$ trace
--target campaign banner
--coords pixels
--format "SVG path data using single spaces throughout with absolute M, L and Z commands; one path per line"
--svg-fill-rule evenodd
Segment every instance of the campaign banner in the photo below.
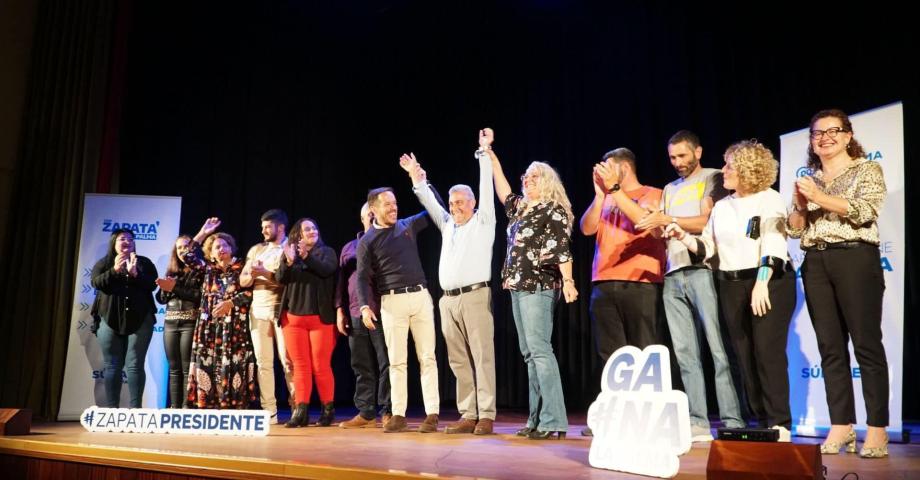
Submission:
M 902 431 L 902 402 L 903 356 L 905 237 L 904 140 L 903 107 L 900 102 L 850 116 L 853 125 L 854 137 L 864 147 L 868 160 L 880 163 L 883 170 L 888 193 L 878 219 L 881 242 L 880 249 L 882 267 L 886 286 L 883 301 L 882 331 L 889 372 L 889 435 L 899 439 Z M 790 395 L 794 431 L 796 435 L 821 436 L 831 425 L 827 404 L 821 360 L 814 331 L 805 303 L 805 296 L 801 280 L 801 267 L 805 253 L 799 248 L 799 240 L 790 238 L 788 243 L 790 255 L 799 277 L 797 285 L 797 304 L 789 334 L 787 346 L 789 365 Z M 809 137 L 808 127 L 781 136 L 780 193 L 791 203 L 795 180 L 800 177 L 813 174 L 806 166 Z M 860 369 L 850 343 L 849 350 L 858 429 L 865 429 L 866 416 Z
M 94 194 L 86 194 L 84 198 L 81 233 L 74 286 L 73 307 L 63 388 L 58 420 L 77 420 L 87 406 L 105 404 L 103 359 L 96 336 L 90 331 L 94 320 L 90 313 L 96 292 L 92 286 L 91 272 L 95 263 L 106 255 L 112 230 L 122 228 L 129 229 L 134 233 L 137 254 L 148 258 L 155 264 L 159 277 L 165 275 L 174 241 L 178 235 L 181 210 L 181 197 L 171 197 Z M 167 401 L 168 369 L 162 338 L 165 308 L 157 303 L 158 310 L 153 334 L 145 361 L 146 382 L 143 400 L 144 407 L 164 407 Z M 123 374 L 123 386 L 121 394 L 121 405 L 128 405 L 127 377 Z
M 104 408 L 93 406 L 84 410 L 79 419 L 86 430 L 93 432 L 136 433 L 157 433 L 238 436 L 268 436 L 269 430 L 270 412 L 263 410 L 204 410 L 194 409 Z
M 680 465 L 679 457 L 690 450 L 692 441 L 688 399 L 684 392 L 672 389 L 668 349 L 662 345 L 651 345 L 642 350 L 634 346 L 625 346 L 616 350 L 607 361 L 601 379 L 601 392 L 588 409 L 587 422 L 593 434 L 589 454 L 589 464 L 593 467 L 664 478 L 671 478 L 677 475 Z

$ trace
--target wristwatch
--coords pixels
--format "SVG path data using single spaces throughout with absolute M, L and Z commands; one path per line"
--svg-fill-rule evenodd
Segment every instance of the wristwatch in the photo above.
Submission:
M 614 193 L 620 190 L 620 188 L 621 188 L 619 183 L 615 183 L 611 188 L 607 190 L 607 193 L 610 194 Z

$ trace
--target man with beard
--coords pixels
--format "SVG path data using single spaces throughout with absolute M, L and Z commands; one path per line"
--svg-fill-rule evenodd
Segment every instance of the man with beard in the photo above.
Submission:
M 283 369 L 290 397 L 293 398 L 294 389 L 293 385 L 292 366 L 285 349 L 282 330 L 275 320 L 278 316 L 281 303 L 282 286 L 276 282 L 275 277 L 283 251 L 282 247 L 286 240 L 286 225 L 288 220 L 285 212 L 279 209 L 270 209 L 261 216 L 261 231 L 264 241 L 252 247 L 248 252 L 245 265 L 240 276 L 241 286 L 253 288 L 253 297 L 249 315 L 251 336 L 257 364 L 261 407 L 271 413 L 270 424 L 277 424 L 277 404 L 275 394 L 274 360 L 275 342 Z
M 429 223 L 428 213 L 423 212 L 404 219 L 397 219 L 397 200 L 391 188 L 383 187 L 369 191 L 367 202 L 374 215 L 373 225 L 359 241 L 356 251 L 358 280 L 357 285 L 362 322 L 369 330 L 383 328 L 390 366 L 389 371 L 393 417 L 383 426 L 385 434 L 407 430 L 406 412 L 407 404 L 407 359 L 408 335 L 411 330 L 420 367 L 421 384 L 426 415 L 418 431 L 424 433 L 437 432 L 440 401 L 438 387 L 438 375 L 435 352 L 435 326 L 432 300 L 427 288 L 427 282 L 418 253 L 417 236 Z M 380 295 L 380 322 L 370 305 L 376 293 Z
M 663 291 L 663 300 L 667 321 L 689 404 L 693 441 L 712 441 L 712 437 L 708 418 L 705 381 L 703 377 L 700 347 L 695 319 L 699 321 L 711 351 L 715 374 L 715 385 L 720 414 L 724 426 L 728 428 L 743 428 L 745 424 L 741 417 L 738 397 L 733 383 L 728 357 L 721 337 L 717 298 L 710 264 L 706 265 L 679 241 L 672 238 L 667 241 L 667 263 Z M 674 222 L 685 231 L 696 234 L 701 232 L 707 223 L 714 203 L 726 195 L 720 170 L 700 166 L 702 151 L 698 135 L 686 130 L 681 130 L 672 136 L 668 143 L 669 159 L 680 178 L 668 184 L 664 189 L 659 211 L 651 212 L 635 226 L 639 229 L 663 228 Z

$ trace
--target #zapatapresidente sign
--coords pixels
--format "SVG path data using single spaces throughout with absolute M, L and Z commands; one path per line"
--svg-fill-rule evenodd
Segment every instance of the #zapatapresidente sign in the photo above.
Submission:
M 593 467 L 664 478 L 675 477 L 679 470 L 679 457 L 691 449 L 691 429 L 687 395 L 683 392 L 672 389 L 668 349 L 661 345 L 651 345 L 642 350 L 632 346 L 622 347 L 612 354 L 605 365 L 601 381 L 601 392 L 589 408 L 587 421 L 593 433 L 588 462 Z
M 147 408 L 104 408 L 93 406 L 85 409 L 80 418 L 81 424 L 90 432 L 147 433 L 197 434 L 237 436 L 266 436 L 269 432 L 270 415 L 268 411 L 260 410 L 153 409 Z

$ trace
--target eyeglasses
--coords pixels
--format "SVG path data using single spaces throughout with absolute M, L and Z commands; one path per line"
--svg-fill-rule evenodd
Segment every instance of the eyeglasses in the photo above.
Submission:
M 825 130 L 810 130 L 810 138 L 816 140 L 820 139 L 824 135 L 832 139 L 836 138 L 839 133 L 843 132 L 847 132 L 847 130 L 843 128 L 839 127 L 832 127 Z
M 525 175 L 521 175 L 520 179 L 523 184 L 527 179 L 534 180 L 538 178 L 538 174 L 523 174 Z

